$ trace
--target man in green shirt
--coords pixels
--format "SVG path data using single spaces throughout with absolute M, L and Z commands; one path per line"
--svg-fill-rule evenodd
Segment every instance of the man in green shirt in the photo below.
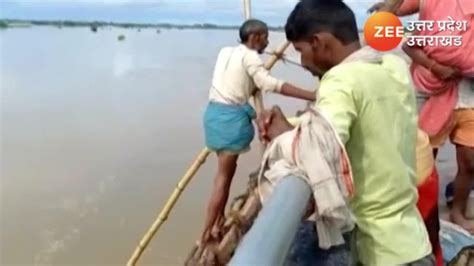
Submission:
M 330 121 L 347 149 L 353 172 L 356 195 L 351 201 L 351 206 L 356 218 L 357 228 L 354 233 L 354 253 L 359 264 L 368 265 L 434 265 L 434 259 L 426 228 L 416 206 L 417 198 L 415 161 L 417 122 L 415 98 L 407 64 L 399 57 L 389 54 L 382 54 L 367 47 L 361 48 L 358 35 L 358 30 L 352 10 L 340 0 L 301 0 L 289 16 L 285 29 L 287 37 L 301 55 L 302 65 L 313 74 L 321 78 L 315 107 Z M 259 118 L 259 129 L 263 139 L 270 140 L 292 128 L 276 107 Z

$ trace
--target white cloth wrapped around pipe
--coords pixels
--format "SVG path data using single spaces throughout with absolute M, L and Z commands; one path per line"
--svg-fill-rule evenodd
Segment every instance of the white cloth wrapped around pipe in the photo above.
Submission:
M 299 123 L 295 128 L 275 138 L 268 146 L 264 154 L 259 175 L 259 192 L 262 203 L 266 201 L 279 181 L 290 175 L 298 176 L 304 179 L 309 185 L 313 193 L 315 205 L 315 213 L 310 217 L 315 223 L 318 235 L 320 248 L 327 249 L 344 243 L 343 234 L 353 229 L 355 225 L 355 218 L 350 209 L 349 204 L 350 198 L 354 196 L 354 188 L 349 158 L 343 145 L 329 121 L 316 109 L 312 108 L 299 117 Z

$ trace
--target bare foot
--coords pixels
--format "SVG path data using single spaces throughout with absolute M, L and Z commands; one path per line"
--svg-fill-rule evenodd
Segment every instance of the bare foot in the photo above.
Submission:
M 462 213 L 462 212 L 457 211 L 453 210 L 451 212 L 451 218 L 452 222 L 460 226 L 467 231 L 472 234 L 474 234 L 474 221 L 466 219 Z
M 209 230 L 204 230 L 204 231 L 199 242 L 199 246 L 205 246 L 211 239 L 211 231 Z
M 217 219 L 216 222 L 212 228 L 211 233 L 212 238 L 215 240 L 220 240 L 222 236 L 222 232 L 221 231 L 223 224 L 225 220 L 224 215 L 222 214 L 220 214 Z
M 224 220 L 222 215 L 219 215 L 216 220 L 214 224 L 210 229 L 206 229 L 203 233 L 201 237 L 200 243 L 203 245 L 206 245 L 213 241 L 217 241 L 220 239 L 221 235 L 221 230 Z

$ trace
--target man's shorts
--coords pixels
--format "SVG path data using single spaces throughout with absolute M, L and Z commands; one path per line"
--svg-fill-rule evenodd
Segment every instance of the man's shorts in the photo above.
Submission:
M 453 114 L 447 126 L 440 132 L 436 135 L 430 137 L 430 143 L 434 148 L 438 148 L 442 146 L 446 141 L 449 138 L 452 143 L 469 147 L 474 147 L 474 108 L 465 108 L 463 109 L 456 109 Z M 418 112 L 420 112 L 421 108 L 426 101 L 428 97 L 421 94 L 417 93 L 417 98 Z
M 430 137 L 430 141 L 433 147 L 438 148 L 444 144 L 448 137 L 453 144 L 461 145 L 469 147 L 474 147 L 474 108 L 469 109 L 461 109 L 455 110 L 453 115 L 448 126 L 444 128 L 441 132 L 434 136 Z

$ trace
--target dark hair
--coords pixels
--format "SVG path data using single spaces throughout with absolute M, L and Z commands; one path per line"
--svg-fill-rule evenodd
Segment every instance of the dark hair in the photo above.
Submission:
M 313 34 L 324 31 L 332 34 L 344 44 L 347 44 L 359 40 L 358 31 L 354 13 L 347 5 L 340 0 L 301 0 L 296 6 L 289 16 L 285 28 L 286 36 L 289 41 L 299 41 L 311 37 Z
M 249 19 L 243 23 L 239 30 L 239 35 L 242 43 L 243 43 L 247 42 L 251 34 L 258 34 L 267 32 L 268 30 L 267 24 L 266 24 L 262 21 L 255 19 Z

